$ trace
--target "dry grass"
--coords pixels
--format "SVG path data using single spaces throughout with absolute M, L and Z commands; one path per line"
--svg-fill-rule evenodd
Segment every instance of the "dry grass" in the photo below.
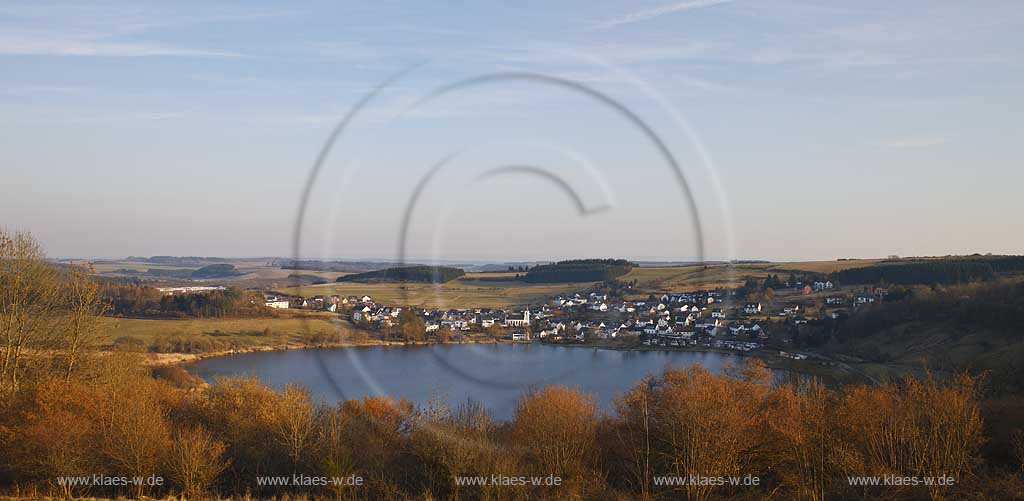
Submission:
M 508 273 L 473 273 L 444 284 L 398 283 L 376 283 L 370 284 L 343 282 L 301 287 L 286 288 L 283 292 L 308 296 L 337 294 L 342 296 L 357 295 L 369 295 L 377 302 L 389 305 L 402 305 L 435 308 L 470 308 L 474 307 L 501 308 L 540 303 L 553 296 L 591 289 L 591 283 L 533 284 L 512 280 L 489 281 L 480 279 L 507 277 Z
M 337 294 L 343 296 L 368 294 L 382 304 L 415 306 L 433 308 L 508 308 L 540 303 L 554 296 L 589 290 L 594 283 L 531 284 L 515 280 L 516 273 L 504 272 L 469 273 L 458 279 L 441 285 L 413 283 L 385 283 L 365 284 L 333 281 L 346 273 L 299 270 L 285 270 L 266 266 L 266 262 L 255 260 L 241 260 L 233 263 L 246 275 L 218 281 L 241 287 L 258 287 L 304 296 Z M 652 293 L 731 287 L 740 286 L 747 277 L 762 279 L 770 273 L 785 277 L 791 272 L 829 273 L 852 267 L 866 266 L 878 263 L 881 259 L 857 260 L 778 263 L 697 265 L 662 267 L 637 267 L 621 279 L 628 281 L 636 280 L 637 286 L 634 297 L 642 297 Z M 286 277 L 291 274 L 314 275 L 328 280 L 327 285 L 295 286 L 294 282 Z M 123 262 L 103 265 L 96 271 L 109 272 L 118 268 L 174 268 L 140 263 Z
M 225 341 L 240 341 L 253 346 L 278 344 L 282 341 L 289 342 L 300 342 L 310 334 L 323 333 L 349 332 L 356 330 L 349 323 L 342 321 L 335 315 L 316 314 L 292 318 L 195 319 L 174 320 L 160 319 L 142 319 L 112 318 L 104 319 L 110 323 L 110 341 L 124 337 L 136 339 L 148 344 L 162 338 L 185 338 L 196 339 L 213 338 Z M 274 335 L 269 337 L 262 335 L 268 328 Z
M 471 273 L 445 284 L 389 283 L 364 284 L 343 282 L 303 287 L 287 287 L 282 292 L 308 296 L 320 294 L 359 295 L 365 294 L 384 304 L 445 308 L 467 308 L 478 307 L 505 308 L 538 303 L 557 295 L 589 290 L 594 283 L 531 284 L 514 280 L 515 273 L 503 272 Z M 785 276 L 791 271 L 821 273 L 828 273 L 848 268 L 872 265 L 882 260 L 866 260 L 826 261 L 785 263 L 696 265 L 664 267 L 637 267 L 620 279 L 626 281 L 637 280 L 636 297 L 654 293 L 740 286 L 747 277 L 762 279 L 770 273 Z

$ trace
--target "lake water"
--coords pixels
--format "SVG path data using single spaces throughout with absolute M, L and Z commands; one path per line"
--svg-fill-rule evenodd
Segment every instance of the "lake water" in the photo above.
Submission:
M 563 384 L 593 394 L 601 407 L 610 411 L 612 401 L 647 375 L 660 373 L 667 366 L 682 368 L 695 363 L 719 373 L 728 362 L 739 363 L 740 357 L 718 353 L 671 351 L 621 351 L 533 344 L 455 344 L 416 346 L 382 346 L 258 352 L 206 359 L 186 365 L 186 369 L 210 382 L 217 376 L 254 375 L 266 384 L 279 389 L 292 382 L 310 389 L 315 398 L 331 401 L 374 395 L 386 395 L 405 398 L 422 405 L 438 397 L 454 407 L 470 398 L 481 402 L 499 419 L 510 419 L 517 398 L 529 388 L 553 384 Z

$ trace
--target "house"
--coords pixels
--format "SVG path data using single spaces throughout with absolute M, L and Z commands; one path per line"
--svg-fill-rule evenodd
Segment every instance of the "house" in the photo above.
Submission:
M 269 298 L 265 300 L 265 305 L 268 307 L 278 309 L 288 309 L 290 306 L 290 301 L 285 298 L 278 298 Z
M 869 296 L 862 295 L 855 297 L 854 302 L 855 305 L 861 305 L 873 303 L 876 298 Z
M 530 340 L 528 332 L 518 330 L 512 332 L 511 337 L 512 341 L 528 341 Z
M 372 302 L 372 298 L 370 296 L 366 295 L 365 295 L 359 300 L 363 303 L 370 303 Z
M 841 306 L 844 302 L 844 298 L 840 296 L 831 296 L 827 297 L 825 301 L 827 305 L 832 306 Z
M 724 318 L 726 316 L 724 311 L 720 309 L 713 309 L 711 313 L 711 318 L 715 319 L 719 319 Z
M 763 307 L 761 303 L 747 303 L 744 307 L 744 314 L 756 314 L 761 312 Z
M 352 316 L 353 321 L 357 322 L 363 320 L 369 321 L 372 310 L 369 305 L 364 305 L 361 307 L 357 307 L 353 309 Z
M 733 334 L 740 334 L 746 332 L 752 332 L 760 334 L 762 330 L 758 324 L 734 324 L 728 327 Z
M 817 281 L 813 282 L 813 290 L 818 291 L 829 290 L 834 288 L 834 284 L 830 281 Z

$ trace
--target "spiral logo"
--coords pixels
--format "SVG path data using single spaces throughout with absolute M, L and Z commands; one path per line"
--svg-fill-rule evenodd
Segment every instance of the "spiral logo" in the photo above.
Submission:
M 623 207 L 617 190 L 627 189 L 608 177 L 609 166 L 577 144 L 551 136 L 517 139 L 498 129 L 490 136 L 479 130 L 470 137 L 456 137 L 432 149 L 414 164 L 386 170 L 380 159 L 405 146 L 386 137 L 389 131 L 409 129 L 409 124 L 422 121 L 438 109 L 449 112 L 461 96 L 526 88 L 550 95 L 567 96 L 583 106 L 591 107 L 629 131 L 630 148 L 643 148 L 660 167 L 664 180 L 659 185 L 673 184 L 681 211 L 657 214 L 659 231 L 685 235 L 690 249 L 661 249 L 664 255 L 684 255 L 699 263 L 706 261 L 708 238 L 722 240 L 729 258 L 733 257 L 731 230 L 724 195 L 709 156 L 684 118 L 649 86 L 616 67 L 595 60 L 594 67 L 627 83 L 631 100 L 641 99 L 657 112 L 669 130 L 659 130 L 633 108 L 580 80 L 536 72 L 507 72 L 485 73 L 442 81 L 397 104 L 387 94 L 400 87 L 406 94 L 415 74 L 429 73 L 430 65 L 416 66 L 398 73 L 370 90 L 341 118 L 323 144 L 307 176 L 296 217 L 292 246 L 294 261 L 341 255 L 360 238 L 380 238 L 380 231 L 393 232 L 395 267 L 407 264 L 447 264 L 444 233 L 454 215 L 465 218 L 466 207 L 458 207 L 456 194 L 492 189 L 495 183 L 513 179 L 524 206 L 535 202 L 539 193 L 558 193 L 572 210 L 559 216 L 580 219 L 613 213 Z M 456 378 L 496 389 L 517 390 L 555 382 L 573 369 L 552 377 L 511 383 L 473 370 L 480 363 L 466 363 L 473 358 L 494 356 L 485 345 L 469 344 L 455 358 L 435 349 L 430 351 L 437 364 Z M 373 172 L 371 183 L 383 179 L 404 197 L 375 202 L 402 208 L 399 219 L 382 225 L 373 235 L 363 235 L 345 225 L 349 218 L 373 217 L 373 207 L 364 207 L 360 173 Z M 408 288 L 398 287 L 394 306 L 406 308 L 428 303 L 441 310 L 474 307 L 463 302 L 454 305 L 440 284 L 427 291 L 430 301 L 411 296 Z M 362 349 L 345 349 L 349 362 L 373 394 L 400 395 L 399 389 L 384 387 L 364 365 Z M 346 381 L 337 380 L 323 355 L 316 353 L 318 369 L 339 400 L 359 396 L 346 391 Z M 680 163 L 666 136 L 685 139 L 694 165 Z M 701 192 L 711 194 L 712 204 L 698 203 L 694 179 L 701 179 Z M 718 225 L 709 232 L 706 213 L 716 209 Z M 588 257 L 614 257 L 593 248 Z M 544 121 L 551 117 L 541 116 L 529 118 Z M 522 309 L 540 305 L 521 304 Z

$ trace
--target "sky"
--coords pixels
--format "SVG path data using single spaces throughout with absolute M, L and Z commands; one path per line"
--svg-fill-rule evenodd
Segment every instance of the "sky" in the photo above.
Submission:
M 655 260 L 731 259 L 810 260 L 862 257 L 1023 252 L 1024 175 L 1017 148 L 1023 143 L 1024 5 L 1020 2 L 834 2 L 663 0 L 636 2 L 159 2 L 3 2 L 0 16 L 0 228 L 31 231 L 55 257 L 105 258 L 135 255 L 265 256 L 492 261 L 609 257 Z

